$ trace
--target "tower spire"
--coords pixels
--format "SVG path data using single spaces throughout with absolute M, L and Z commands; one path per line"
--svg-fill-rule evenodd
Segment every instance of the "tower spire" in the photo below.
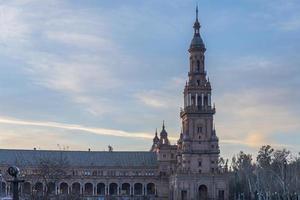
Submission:
M 198 21 L 198 3 L 196 6 L 196 21 Z
M 196 17 L 193 27 L 194 31 L 194 35 L 192 40 L 191 43 L 189 51 L 197 50 L 201 50 L 201 51 L 205 52 L 205 46 L 202 39 L 200 35 L 200 30 L 201 26 L 198 18 L 199 17 L 198 4 L 196 7 Z

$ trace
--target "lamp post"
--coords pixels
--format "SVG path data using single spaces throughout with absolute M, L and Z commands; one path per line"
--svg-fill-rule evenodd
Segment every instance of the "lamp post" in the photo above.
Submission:
M 11 182 L 13 187 L 13 200 L 19 200 L 19 183 L 24 182 L 24 180 L 22 180 L 18 179 L 18 174 L 19 176 L 20 171 L 18 167 L 12 166 L 14 167 L 9 167 L 7 171 L 9 175 L 13 177 L 13 180 L 7 182 Z

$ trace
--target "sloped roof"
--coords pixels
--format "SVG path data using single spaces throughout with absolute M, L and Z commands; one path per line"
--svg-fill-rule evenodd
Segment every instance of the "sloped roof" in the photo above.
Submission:
M 118 151 L 114 152 L 98 151 L 63 151 L 41 150 L 16 150 L 0 149 L 0 164 L 14 165 L 18 165 L 22 166 L 27 165 L 36 165 L 43 159 L 55 160 L 60 159 L 66 160 L 70 166 L 91 167 L 93 166 L 98 167 L 112 167 L 116 166 L 121 167 L 156 167 L 158 164 L 156 154 L 153 152 L 140 151 L 138 152 L 126 152 Z

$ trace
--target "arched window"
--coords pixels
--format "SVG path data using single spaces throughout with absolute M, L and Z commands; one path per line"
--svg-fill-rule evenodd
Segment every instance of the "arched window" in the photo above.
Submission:
M 153 183 L 148 183 L 147 186 L 147 195 L 155 195 L 155 184 Z
M 208 191 L 207 186 L 203 185 L 202 184 L 199 188 L 199 200 L 207 200 L 208 196 Z
M 98 183 L 97 186 L 97 195 L 105 195 L 105 184 L 103 183 Z
M 123 183 L 122 186 L 121 190 L 123 191 L 121 191 L 122 195 L 130 195 L 130 184 L 128 183 Z
M 201 61 L 197 60 L 197 72 L 201 71 L 200 70 L 200 62 Z
M 66 195 L 68 194 L 68 184 L 64 182 L 60 184 L 60 193 Z
M 76 182 L 72 184 L 72 194 L 74 194 L 79 195 L 80 193 L 81 187 L 80 183 Z
M 143 193 L 143 185 L 140 183 L 135 183 L 134 186 L 134 194 L 137 195 L 142 195 Z
M 49 184 L 48 182 L 47 189 L 47 193 L 50 194 L 55 194 L 56 190 L 56 188 L 55 183 L 51 182 Z
M 87 195 L 93 195 L 93 184 L 91 183 L 86 183 L 84 189 L 84 194 Z
M 35 185 L 35 189 L 37 196 L 42 196 L 43 194 L 43 184 L 41 182 L 37 182 Z
M 111 183 L 109 186 L 109 194 L 112 195 L 117 195 L 118 193 L 118 185 L 115 183 Z

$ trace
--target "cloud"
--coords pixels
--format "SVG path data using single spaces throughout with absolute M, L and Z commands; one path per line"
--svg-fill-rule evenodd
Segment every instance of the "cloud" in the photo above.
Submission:
M 16 125 L 21 127 L 24 126 L 32 126 L 46 128 L 44 129 L 50 128 L 61 129 L 69 131 L 81 131 L 89 133 L 96 135 L 103 136 L 115 137 L 132 138 L 146 140 L 150 140 L 150 142 L 153 138 L 153 134 L 146 133 L 142 132 L 129 132 L 121 130 L 91 127 L 75 124 L 62 123 L 54 122 L 34 121 L 15 119 L 16 118 L 0 117 L 0 123 L 5 124 L 12 125 Z M 6 134 L 2 136 L 1 137 L 2 140 L 8 140 L 15 137 L 15 133 L 11 134 Z M 52 133 L 53 137 L 53 138 L 57 138 L 54 140 L 60 141 L 59 137 L 60 138 L 62 138 L 62 135 L 56 133 Z M 170 137 L 169 138 L 169 139 L 174 142 L 179 138 Z M 45 143 L 43 142 L 41 143 L 36 143 L 41 145 Z M 46 134 L 45 136 L 49 137 L 49 133 L 48 136 Z M 35 133 L 30 133 L 33 134 Z
M 23 126 L 36 126 L 43 127 L 56 128 L 70 130 L 75 130 L 87 132 L 99 135 L 104 135 L 120 137 L 138 138 L 143 139 L 152 139 L 153 135 L 152 134 L 142 133 L 131 133 L 124 131 L 120 130 L 116 130 L 100 128 L 88 127 L 80 125 L 74 124 L 69 124 L 53 122 L 30 121 L 16 119 L 1 117 L 0 118 L 0 123 L 9 124 L 13 124 Z

